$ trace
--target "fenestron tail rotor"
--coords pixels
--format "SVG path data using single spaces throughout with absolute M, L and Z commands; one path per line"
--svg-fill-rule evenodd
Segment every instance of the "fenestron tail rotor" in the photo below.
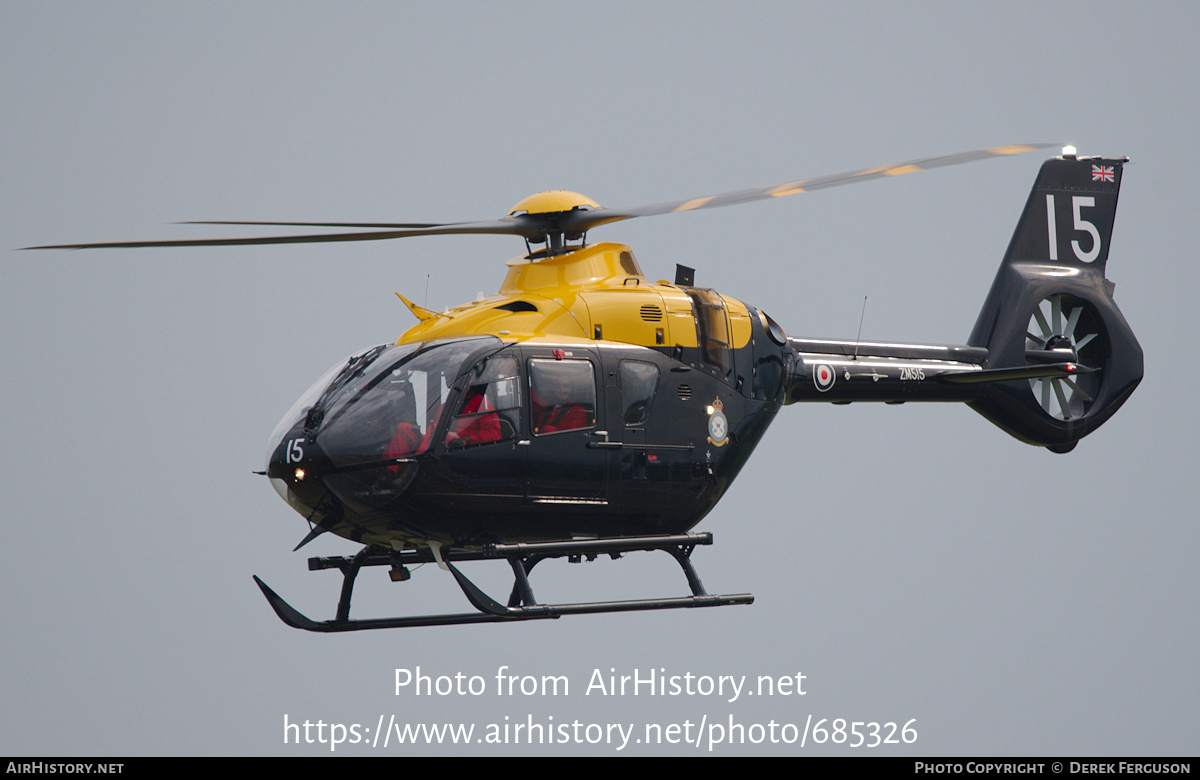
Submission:
M 1083 301 L 1067 294 L 1056 294 L 1043 299 L 1031 315 L 1026 333 L 1026 351 L 1059 351 L 1072 360 L 1096 370 L 1073 377 L 1051 377 L 1030 379 L 1030 386 L 1039 404 L 1048 415 L 1060 420 L 1067 421 L 1083 417 L 1097 395 L 1103 375 L 1104 347 L 1098 319 Z
M 708 196 L 626 208 L 602 208 L 586 197 L 566 192 L 546 193 L 555 197 L 539 199 L 556 204 L 545 209 L 520 207 L 538 197 L 525 200 L 507 216 L 499 219 L 469 222 L 437 223 L 276 222 L 270 221 L 202 221 L 185 224 L 357 228 L 361 232 L 348 232 L 232 238 L 105 242 L 34 246 L 26 249 L 72 249 L 250 245 L 378 240 L 430 235 L 483 234 L 516 235 L 533 244 L 546 244 L 545 256 L 571 250 L 568 241 L 582 240 L 587 231 L 601 225 L 638 217 L 727 206 L 775 197 L 781 197 L 845 184 L 1047 148 L 1053 144 L 1029 144 L 989 148 L 874 167 Z

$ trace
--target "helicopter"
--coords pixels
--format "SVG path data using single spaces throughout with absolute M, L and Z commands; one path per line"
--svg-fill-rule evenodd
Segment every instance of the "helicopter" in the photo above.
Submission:
M 1051 147 L 1033 144 L 983 149 L 709 196 L 624 209 L 605 208 L 579 193 L 552 190 L 525 198 L 500 220 L 446 223 L 203 222 L 195 224 L 352 228 L 354 232 L 259 237 L 51 245 L 31 249 L 209 246 L 350 241 L 482 233 L 520 236 L 528 251 L 510 261 L 497 294 L 438 312 L 396 294 L 418 322 L 395 341 L 360 351 L 331 367 L 290 407 L 270 436 L 264 474 L 283 500 L 306 519 L 310 530 L 295 549 L 328 532 L 363 545 L 355 556 L 309 558 L 309 570 L 337 569 L 344 575 L 335 618 L 314 621 L 291 606 L 257 576 L 252 577 L 282 622 L 299 629 L 327 632 L 559 618 L 564 615 L 751 604 L 752 594 L 709 595 L 690 560 L 695 547 L 712 544 L 712 534 L 693 532 L 734 481 L 782 405 L 806 402 L 963 402 L 1018 440 L 1064 454 L 1116 412 L 1143 378 L 1143 352 L 1118 307 L 1105 271 L 1125 158 L 1085 157 L 1069 146 L 1043 163 L 974 328 L 963 346 L 820 340 L 793 337 L 763 311 L 695 283 L 694 268 L 678 265 L 674 282 L 648 280 L 628 245 L 586 242 L 590 229 L 632 218 L 727 206 Z M 644 550 L 668 552 L 683 570 L 691 595 L 621 601 L 544 604 L 535 599 L 529 575 L 542 560 L 565 557 L 576 562 Z M 405 582 L 423 562 L 450 572 L 475 612 L 359 619 L 349 617 L 354 585 L 363 566 L 386 566 L 393 582 Z M 505 604 L 491 597 L 462 572 L 464 563 L 503 559 L 511 566 L 514 586 Z

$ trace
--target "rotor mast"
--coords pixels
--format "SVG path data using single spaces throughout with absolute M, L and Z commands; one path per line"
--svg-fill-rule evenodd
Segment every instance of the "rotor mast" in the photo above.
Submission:
M 569 191 L 560 190 L 537 193 L 522 200 L 511 209 L 507 216 L 514 217 L 523 215 L 538 216 L 536 236 L 525 235 L 525 239 L 530 258 L 539 257 L 551 257 L 586 246 L 586 229 L 571 229 L 569 224 L 579 213 L 601 208 L 598 203 L 583 195 Z M 530 244 L 544 244 L 546 248 L 535 253 Z M 567 241 L 581 241 L 578 246 L 568 245 Z

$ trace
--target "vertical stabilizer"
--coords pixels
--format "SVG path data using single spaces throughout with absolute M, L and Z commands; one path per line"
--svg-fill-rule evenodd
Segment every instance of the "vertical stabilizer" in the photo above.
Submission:
M 968 343 L 988 350 L 986 368 L 1007 368 L 1068 360 L 1084 365 L 1087 374 L 1076 379 L 1048 378 L 995 383 L 971 406 L 1019 439 L 1062 452 L 1111 416 L 1141 380 L 1143 367 L 1142 350 L 1112 297 L 1114 288 L 1105 273 L 1125 158 L 1080 158 L 1068 146 L 1062 156 L 1044 162 Z

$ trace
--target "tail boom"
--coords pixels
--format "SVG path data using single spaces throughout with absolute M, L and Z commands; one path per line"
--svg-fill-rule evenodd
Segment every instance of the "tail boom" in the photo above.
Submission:
M 828 402 L 841 404 L 859 401 L 898 403 L 909 401 L 970 401 L 977 394 L 971 387 L 939 381 L 939 377 L 970 374 L 981 371 L 987 350 L 973 347 L 839 341 L 791 338 L 788 343 L 794 356 L 785 403 L 807 402 Z

